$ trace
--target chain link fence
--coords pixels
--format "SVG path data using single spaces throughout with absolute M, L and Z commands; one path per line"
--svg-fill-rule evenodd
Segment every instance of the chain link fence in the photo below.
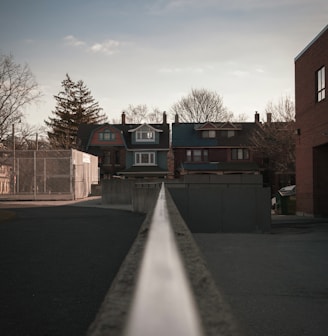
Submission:
M 91 184 L 98 184 L 98 160 L 95 156 L 75 150 L 56 150 L 38 151 L 30 150 L 20 151 L 0 151 L 0 199 L 59 199 L 77 199 L 87 197 L 91 191 Z

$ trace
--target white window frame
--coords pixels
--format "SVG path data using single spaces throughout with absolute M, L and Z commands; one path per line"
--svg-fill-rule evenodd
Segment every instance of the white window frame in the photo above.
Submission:
M 156 164 L 156 157 L 155 152 L 135 152 L 134 155 L 134 165 L 137 166 L 155 166 Z M 147 162 L 142 162 L 145 157 L 147 157 Z
M 155 131 L 154 131 L 150 129 L 141 129 L 136 131 L 136 142 L 155 142 Z
M 316 72 L 317 86 L 316 94 L 317 96 L 317 102 L 319 102 L 325 99 L 325 82 L 326 84 L 325 77 L 325 66 L 323 66 Z

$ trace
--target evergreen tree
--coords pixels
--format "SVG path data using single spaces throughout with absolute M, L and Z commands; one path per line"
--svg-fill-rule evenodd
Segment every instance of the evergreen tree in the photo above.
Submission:
M 101 113 L 102 109 L 92 96 L 90 91 L 81 79 L 77 82 L 72 81 L 68 74 L 66 74 L 66 79 L 62 81 L 63 91 L 59 92 L 59 94 L 54 96 L 57 102 L 57 104 L 54 111 L 51 112 L 56 116 L 44 122 L 49 128 L 48 134 L 49 140 L 53 148 L 69 149 L 78 147 L 76 141 L 78 128 L 80 124 L 96 124 L 105 122 L 108 118 L 103 114 Z

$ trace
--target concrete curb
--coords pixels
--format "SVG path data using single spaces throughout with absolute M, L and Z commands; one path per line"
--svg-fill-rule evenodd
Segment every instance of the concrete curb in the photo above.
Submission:
M 230 308 L 224 301 L 222 296 L 217 288 L 204 260 L 189 230 L 184 222 L 168 191 L 166 194 L 170 217 L 178 244 L 196 300 L 199 310 L 206 335 L 214 336 L 221 335 L 226 335 L 233 336 L 242 335 L 231 313 Z M 138 271 L 139 264 L 141 259 L 151 219 L 153 214 L 153 209 L 147 216 L 133 244 L 107 294 L 93 323 L 91 324 L 87 334 L 89 336 L 103 336 L 107 335 L 116 336 L 122 335 L 132 299 Z

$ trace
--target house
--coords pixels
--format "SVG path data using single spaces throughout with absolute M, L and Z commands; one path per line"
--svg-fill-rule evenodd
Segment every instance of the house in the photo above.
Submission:
M 100 172 L 100 177 L 105 178 L 116 175 L 118 171 L 125 169 L 125 161 L 126 145 L 122 130 L 114 125 L 105 124 L 99 125 L 89 125 L 83 124 L 79 126 L 77 135 L 78 141 L 78 148 L 82 151 L 89 153 L 98 157 L 98 165 Z
M 328 216 L 328 210 L 328 103 L 326 89 L 326 84 L 328 61 L 328 24 L 296 57 L 294 61 L 295 65 L 295 96 L 297 140 L 296 141 L 296 212 L 299 214 L 319 216 Z
M 176 176 L 191 174 L 260 174 L 260 169 L 252 151 L 251 135 L 254 129 L 260 126 L 258 121 L 252 122 L 240 122 L 236 123 L 230 122 L 181 123 L 180 123 L 176 114 L 175 122 L 172 125 L 172 148 L 174 155 L 174 167 Z
M 126 178 L 140 178 L 149 177 L 164 178 L 168 176 L 169 129 L 167 122 L 165 111 L 163 114 L 163 122 L 160 124 L 132 124 L 126 123 L 125 114 L 123 111 L 122 115 L 121 124 L 109 125 L 80 125 L 78 132 L 79 148 L 84 151 L 98 156 L 99 162 L 100 174 L 102 178 L 109 178 L 114 175 Z

